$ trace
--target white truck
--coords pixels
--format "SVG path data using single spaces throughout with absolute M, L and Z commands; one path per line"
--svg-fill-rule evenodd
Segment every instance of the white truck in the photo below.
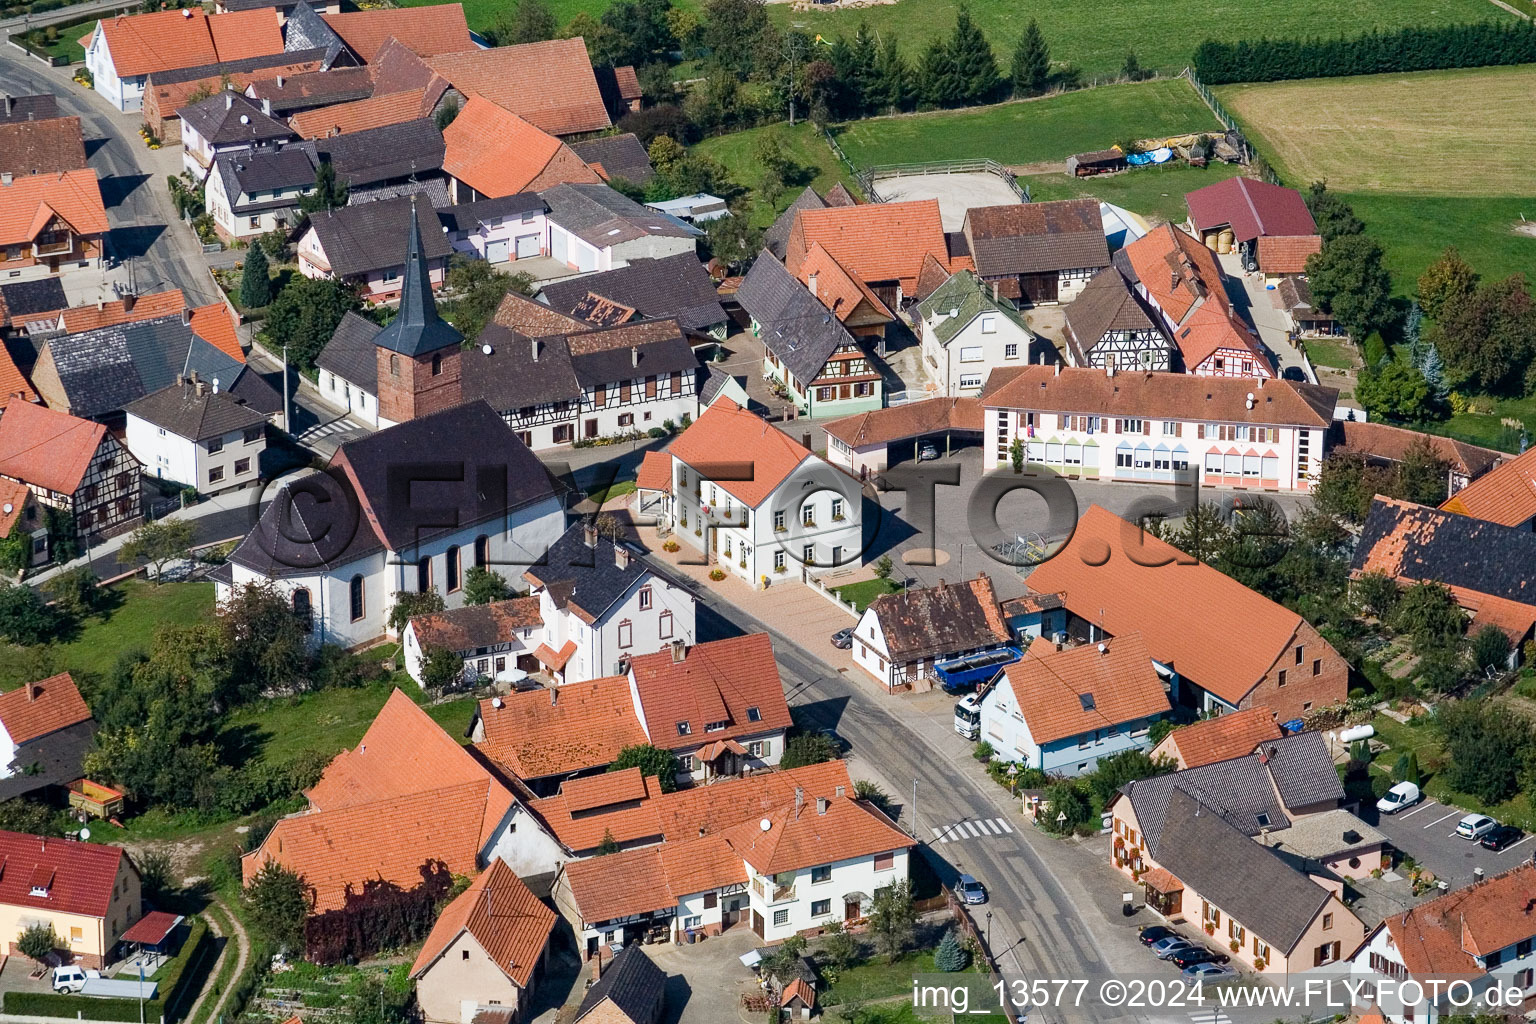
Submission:
M 125 980 L 104 978 L 99 971 L 74 965 L 55 967 L 53 972 L 52 987 L 55 992 L 75 992 L 89 997 L 110 998 L 123 998 L 153 1000 L 157 994 L 158 984 L 152 981 Z

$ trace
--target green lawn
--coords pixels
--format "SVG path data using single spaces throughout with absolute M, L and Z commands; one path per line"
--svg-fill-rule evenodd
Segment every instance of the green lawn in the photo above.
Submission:
M 911 992 L 913 978 L 918 975 L 935 973 L 934 951 L 928 950 L 909 954 L 892 962 L 886 962 L 880 958 L 872 959 L 842 972 L 828 993 L 841 1001 L 881 999 Z
M 1343 195 L 1367 225 L 1367 230 L 1382 243 L 1397 296 L 1412 296 L 1418 275 L 1450 245 L 1455 245 L 1463 257 L 1486 279 L 1497 279 L 1522 270 L 1529 274 L 1536 261 L 1536 236 L 1515 232 L 1523 216 L 1536 223 L 1536 197 L 1504 197 L 1476 198 L 1357 191 Z
M 587 494 L 588 500 L 601 504 L 616 500 L 622 496 L 636 492 L 636 482 L 632 480 L 614 481 L 611 486 L 595 488 Z
M 1355 347 L 1351 342 L 1340 340 L 1318 339 L 1306 339 L 1305 344 L 1307 355 L 1314 365 L 1328 367 L 1347 371 L 1355 366 Z
M 1237 165 L 1216 163 L 1204 168 L 1194 168 L 1182 163 L 1134 169 L 1123 173 L 1087 178 L 1077 178 L 1061 173 L 1020 176 L 1020 182 L 1028 187 L 1033 201 L 1091 198 L 1110 203 L 1153 220 L 1176 223 L 1183 221 L 1188 214 L 1184 198 L 1186 193 L 1239 174 L 1242 169 Z
M 84 620 L 77 636 L 57 648 L 62 667 L 68 671 L 101 673 L 110 669 L 123 652 L 146 648 L 156 626 L 163 622 L 189 623 L 206 616 L 212 610 L 214 586 L 207 582 L 154 584 L 141 579 L 131 579 L 110 588 L 108 595 L 112 607 L 103 615 Z
M 1536 437 L 1536 396 L 1517 399 L 1499 399 L 1494 401 L 1494 411 L 1490 413 L 1464 413 L 1452 416 L 1444 421 L 1430 423 L 1425 428 L 1431 432 L 1440 433 L 1483 446 L 1513 452 L 1517 450 L 1517 438 L 1508 435 L 1508 429 L 1501 421 L 1507 417 L 1521 420 L 1530 434 Z
M 843 600 L 853 603 L 861 614 L 876 598 L 884 595 L 898 593 L 903 589 L 900 585 L 890 580 L 873 579 L 831 588 Z
M 857 187 L 847 169 L 836 157 L 818 130 L 808 122 L 801 122 L 792 128 L 786 124 L 748 130 L 704 140 L 694 147 L 695 151 L 718 161 L 726 168 L 731 180 L 751 190 L 751 220 L 755 226 L 766 227 L 808 184 L 822 194 L 840 181 L 857 194 Z M 762 181 L 762 171 L 754 155 L 754 148 L 762 134 L 775 133 L 784 154 L 807 171 L 804 179 L 785 187 L 782 194 L 771 203 L 757 192 Z
M 929 160 L 991 158 L 1010 167 L 1059 160 L 1076 153 L 1107 148 L 1128 137 L 1146 139 L 1202 131 L 1220 131 L 1219 123 L 1187 82 L 1179 79 L 1107 86 L 1034 100 L 1007 103 L 982 108 L 870 119 L 838 126 L 838 140 L 855 164 L 868 166 Z

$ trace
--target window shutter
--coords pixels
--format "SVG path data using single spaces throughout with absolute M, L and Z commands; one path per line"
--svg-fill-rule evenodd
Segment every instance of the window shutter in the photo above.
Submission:
M 1204 439 L 1206 435 L 1206 429 L 1205 424 L 1197 424 L 1197 439 Z
M 1151 419 L 1143 419 L 1143 432 L 1144 436 L 1151 436 Z
M 1115 418 L 1114 423 L 1114 433 L 1119 434 L 1122 432 L 1122 422 L 1120 418 Z

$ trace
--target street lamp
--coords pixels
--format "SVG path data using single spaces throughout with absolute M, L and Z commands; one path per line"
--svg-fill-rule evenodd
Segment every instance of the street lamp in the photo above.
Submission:
M 991 952 L 990 931 L 993 914 L 989 909 L 986 913 L 986 944 L 989 956 Z

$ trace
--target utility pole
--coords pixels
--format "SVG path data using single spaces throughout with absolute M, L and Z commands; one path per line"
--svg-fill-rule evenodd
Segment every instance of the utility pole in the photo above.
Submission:
M 288 347 L 285 342 L 282 348 L 282 385 L 284 404 L 284 430 L 293 436 L 291 416 L 291 399 L 288 378 Z
M 915 777 L 912 786 L 912 834 L 915 840 L 918 835 L 918 817 L 917 791 L 918 783 Z

